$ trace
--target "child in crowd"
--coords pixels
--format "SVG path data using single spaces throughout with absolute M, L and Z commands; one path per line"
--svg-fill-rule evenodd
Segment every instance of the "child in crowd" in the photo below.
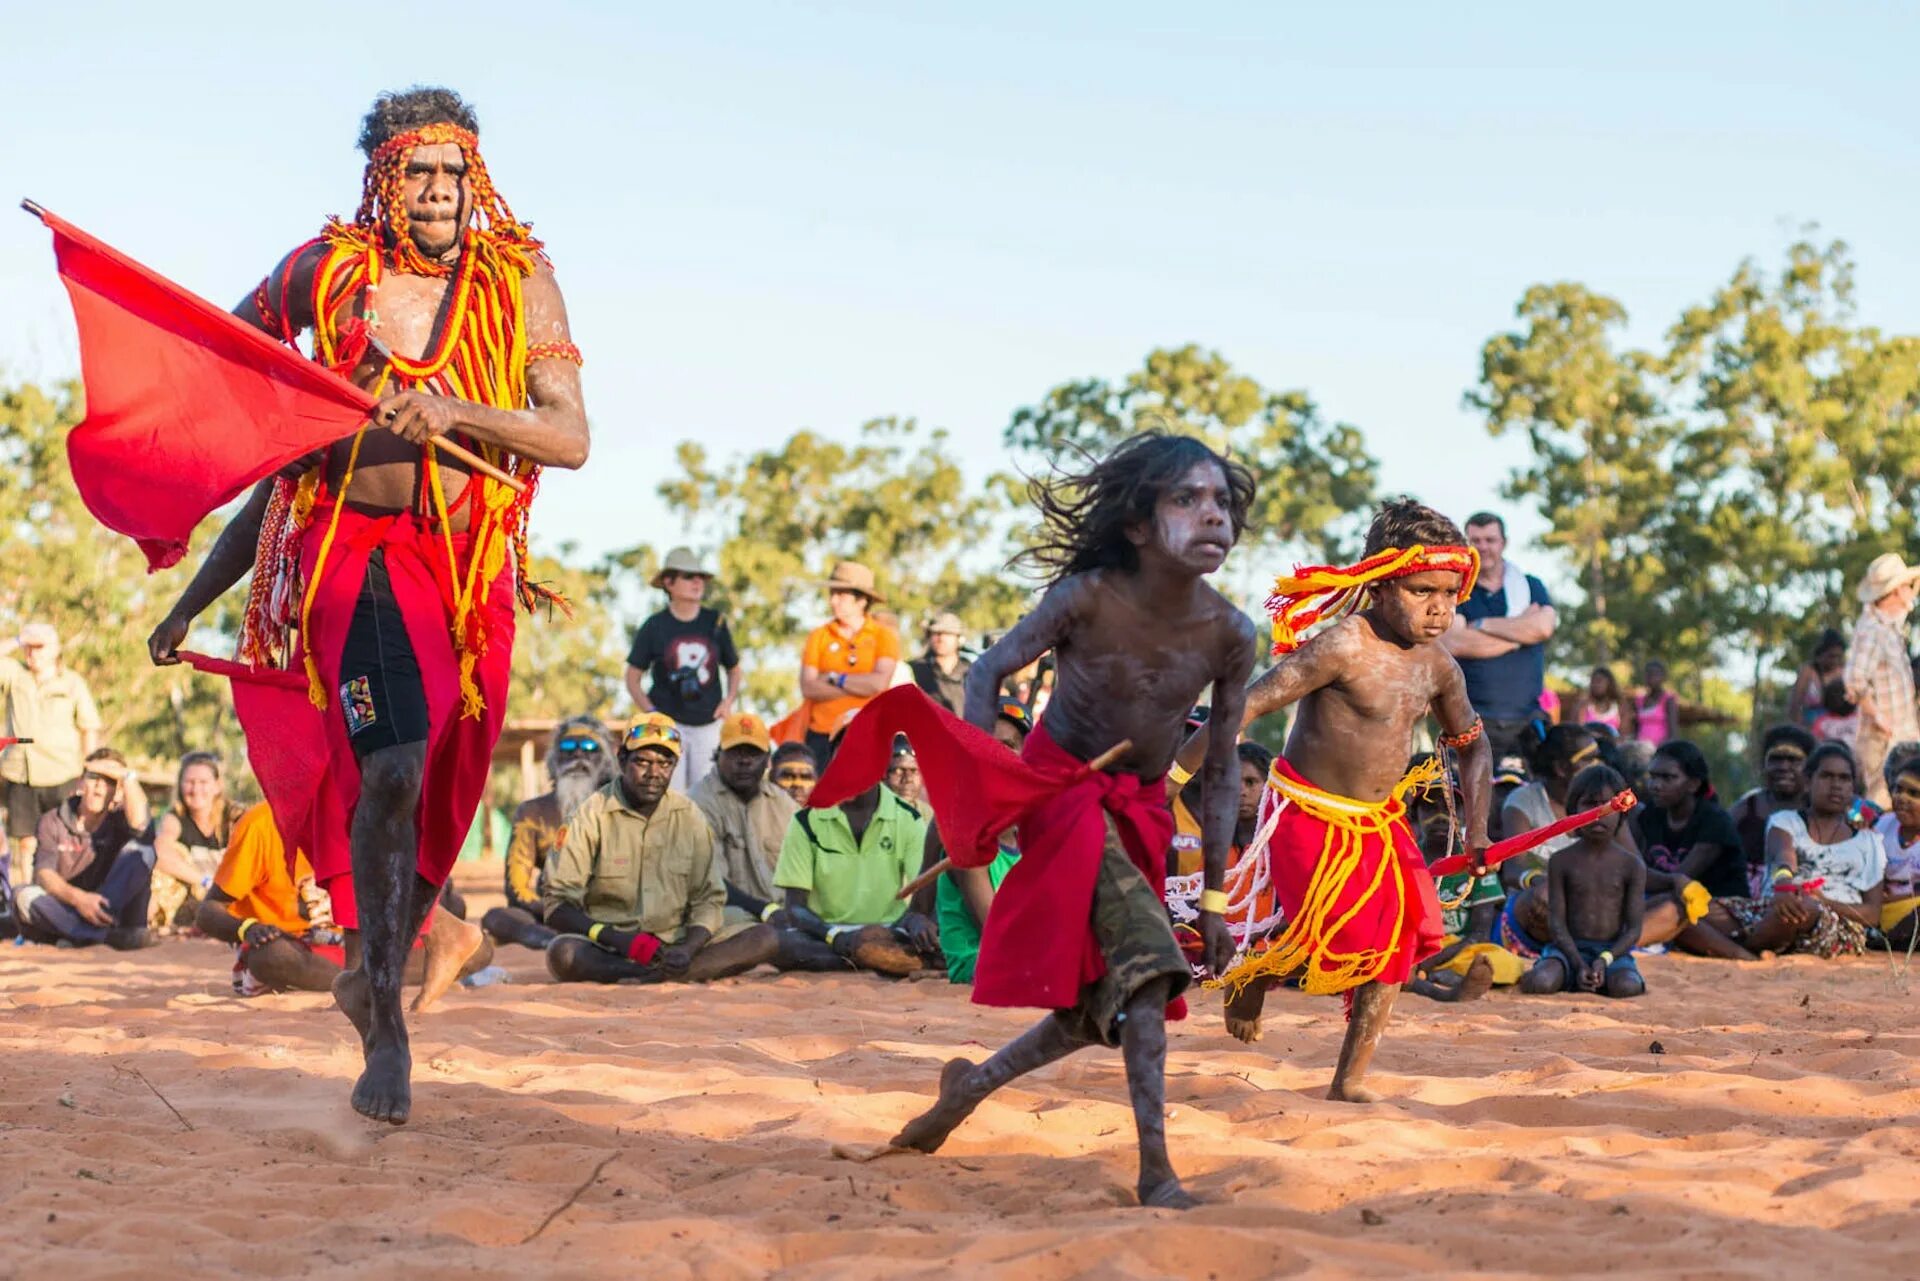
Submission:
M 1811 731 L 1816 740 L 1840 742 L 1851 750 L 1855 745 L 1859 724 L 1858 705 L 1848 698 L 1844 681 L 1837 678 L 1827 682 L 1823 688 L 1821 713 L 1813 720 Z
M 1547 869 L 1551 940 L 1520 984 L 1528 994 L 1548 994 L 1576 990 L 1598 992 L 1617 998 L 1640 996 L 1646 988 L 1630 952 L 1641 935 L 1646 869 L 1640 858 L 1618 840 L 1622 815 L 1611 812 L 1577 830 L 1575 844 L 1553 854 Z M 1625 787 L 1623 778 L 1610 767 L 1595 764 L 1577 774 L 1567 788 L 1566 805 L 1571 813 L 1602 804 Z

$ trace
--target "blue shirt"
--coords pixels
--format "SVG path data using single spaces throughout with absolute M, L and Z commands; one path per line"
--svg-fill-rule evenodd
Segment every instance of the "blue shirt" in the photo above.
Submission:
M 1458 659 L 1474 711 L 1486 720 L 1525 721 L 1539 712 L 1539 700 L 1544 688 L 1545 644 L 1525 645 L 1502 657 L 1483 659 Z M 1460 605 L 1457 613 L 1470 624 L 1477 619 L 1508 616 L 1504 583 L 1500 589 L 1492 590 L 1476 585 L 1468 600 Z M 1526 579 L 1531 604 L 1552 606 L 1547 590 L 1539 579 L 1527 574 Z

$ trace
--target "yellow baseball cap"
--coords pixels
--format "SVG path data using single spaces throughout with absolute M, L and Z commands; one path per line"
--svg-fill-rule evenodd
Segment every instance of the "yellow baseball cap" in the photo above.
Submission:
M 772 742 L 768 728 L 761 719 L 749 713 L 738 713 L 728 717 L 722 722 L 718 746 L 724 751 L 736 746 L 749 745 L 768 752 L 772 751 Z
M 622 752 L 630 752 L 647 747 L 659 748 L 677 759 L 682 755 L 682 734 L 672 718 L 656 711 L 637 718 L 628 730 L 622 744 Z

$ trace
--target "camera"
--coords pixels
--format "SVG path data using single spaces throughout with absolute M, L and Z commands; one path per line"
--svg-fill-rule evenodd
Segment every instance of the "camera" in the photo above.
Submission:
M 702 684 L 700 669 L 696 668 L 676 668 L 667 673 L 667 680 L 675 695 L 684 703 L 694 702 L 700 697 Z

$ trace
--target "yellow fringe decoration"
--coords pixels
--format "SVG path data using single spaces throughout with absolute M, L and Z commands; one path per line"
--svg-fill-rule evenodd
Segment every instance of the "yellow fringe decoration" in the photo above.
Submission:
M 1393 850 L 1393 825 L 1405 818 L 1405 793 L 1443 777 L 1443 766 L 1432 758 L 1408 773 L 1384 801 L 1370 803 L 1339 797 L 1289 778 L 1276 766 L 1266 781 L 1277 802 L 1291 805 L 1326 825 L 1325 841 L 1301 907 L 1266 950 L 1249 956 L 1230 972 L 1205 984 L 1209 987 L 1230 987 L 1235 994 L 1254 980 L 1282 978 L 1304 969 L 1303 989 L 1310 994 L 1333 994 L 1376 980 L 1393 957 L 1391 948 L 1336 952 L 1327 943 L 1389 885 L 1404 915 L 1407 887 L 1401 865 Z M 1379 837 L 1386 845 L 1367 887 L 1337 919 L 1331 919 L 1338 896 L 1358 874 L 1366 839 Z
M 1463 576 L 1458 601 L 1467 601 L 1479 573 L 1479 556 L 1470 546 L 1426 546 L 1417 544 L 1406 549 L 1388 548 L 1352 566 L 1298 566 L 1293 574 L 1279 577 L 1265 606 L 1272 620 L 1273 654 L 1281 655 L 1298 650 L 1305 632 L 1319 622 L 1336 620 L 1359 608 L 1368 588 L 1382 581 L 1431 570 L 1458 572 Z
M 361 445 L 369 424 L 364 421 L 353 438 L 338 497 L 332 509 L 301 604 L 300 613 L 300 632 L 306 643 L 302 646 L 310 702 L 317 710 L 325 710 L 328 705 L 326 693 L 311 642 L 310 611 L 315 588 L 321 579 L 323 566 L 332 548 L 344 502 L 344 496 L 352 479 Z M 310 512 L 312 499 L 309 494 L 308 505 Z

